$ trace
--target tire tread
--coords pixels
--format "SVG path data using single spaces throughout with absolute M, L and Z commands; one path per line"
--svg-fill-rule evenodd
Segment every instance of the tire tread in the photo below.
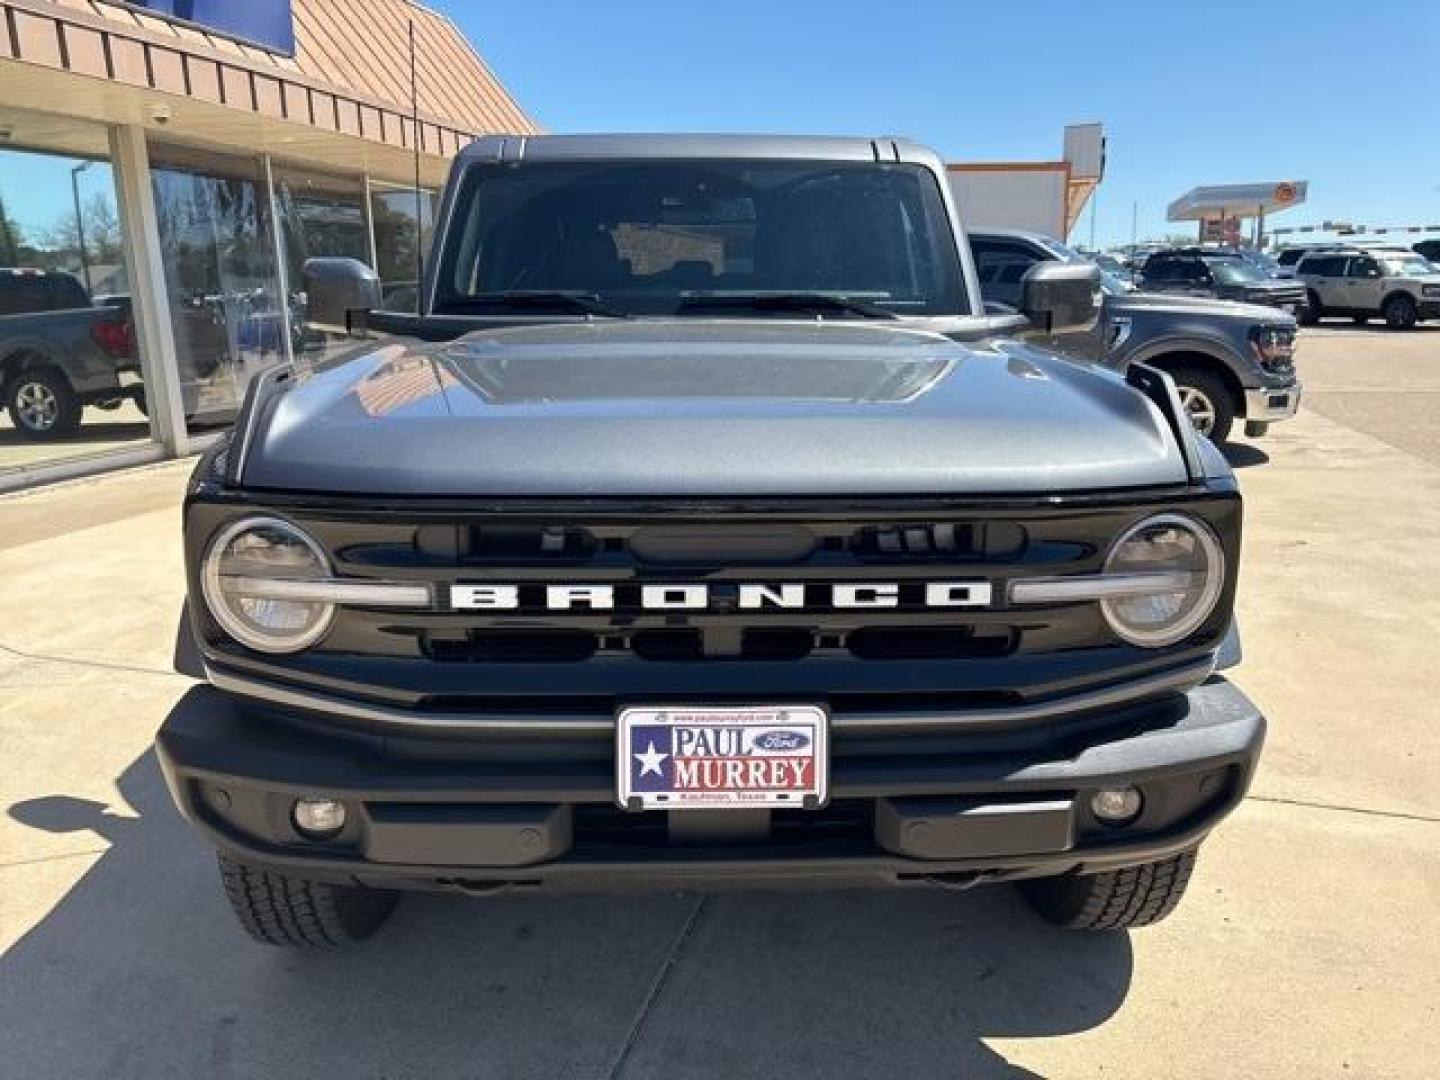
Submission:
M 396 902 L 395 894 L 353 886 L 341 886 L 284 875 L 240 863 L 221 855 L 217 857 L 223 886 L 228 900 L 243 928 L 257 941 L 282 947 L 317 949 L 334 948 L 366 938 L 383 922 Z
M 1106 931 L 1148 926 L 1160 921 L 1173 912 L 1184 894 L 1196 863 L 1196 851 L 1192 849 L 1160 861 L 1101 873 L 1027 882 L 1027 895 L 1045 917 L 1056 924 L 1069 929 Z

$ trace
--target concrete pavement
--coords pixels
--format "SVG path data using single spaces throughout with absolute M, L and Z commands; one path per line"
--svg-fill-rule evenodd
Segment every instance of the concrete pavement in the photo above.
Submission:
M 1307 405 L 1323 415 L 1440 466 L 1440 355 L 1440 322 L 1423 323 L 1409 331 L 1395 332 L 1375 323 L 1362 327 L 1345 320 L 1328 320 L 1301 332 L 1299 356 L 1302 373 L 1313 391 Z
M 1068 935 L 1042 925 L 1010 890 L 884 893 L 828 892 L 472 900 L 411 896 L 374 942 L 341 956 L 298 956 L 262 949 L 241 936 L 220 896 L 210 853 L 175 816 L 147 745 L 157 723 L 189 683 L 167 669 L 181 587 L 177 506 L 188 464 L 160 467 L 1 500 L 0 507 L 0 933 L 0 1075 L 22 1077 L 561 1077 L 1278 1076 L 1433 1077 L 1440 1051 L 1440 747 L 1435 721 L 1440 672 L 1430 659 L 1440 620 L 1440 466 L 1322 415 L 1326 380 L 1359 375 L 1338 359 L 1305 371 L 1321 404 L 1235 456 L 1249 505 L 1240 610 L 1248 658 L 1236 678 L 1270 714 L 1271 740 L 1251 797 L 1205 847 L 1187 900 L 1169 922 L 1127 935 Z M 1423 349 L 1404 370 L 1426 370 Z

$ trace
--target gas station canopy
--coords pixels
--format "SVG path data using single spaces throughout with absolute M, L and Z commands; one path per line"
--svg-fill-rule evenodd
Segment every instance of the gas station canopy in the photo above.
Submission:
M 1167 209 L 1167 220 L 1173 222 L 1219 220 L 1252 217 L 1264 217 L 1305 202 L 1308 186 L 1305 181 L 1279 181 L 1262 183 L 1203 186 L 1194 188 L 1171 203 Z

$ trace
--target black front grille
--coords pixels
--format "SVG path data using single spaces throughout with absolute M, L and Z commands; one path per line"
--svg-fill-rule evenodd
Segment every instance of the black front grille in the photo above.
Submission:
M 572 669 L 628 663 L 650 666 L 735 661 L 783 665 L 902 661 L 911 663 L 1001 660 L 1036 648 L 1052 652 L 1114 643 L 1090 604 L 1012 610 L 1006 601 L 1007 582 L 1017 576 L 1098 572 L 1111 538 L 1141 514 L 1133 506 L 1082 511 L 1048 510 L 1021 516 L 979 512 L 873 519 L 735 520 L 726 515 L 674 522 L 560 515 L 531 519 L 481 517 L 375 529 L 367 539 L 358 525 L 314 523 L 315 532 L 341 539 L 332 549 L 339 574 L 408 580 L 420 577 L 434 582 L 435 604 L 430 611 L 343 609 L 321 651 L 416 657 L 479 668 L 521 664 L 561 664 Z M 949 607 L 930 602 L 926 586 L 970 581 L 990 590 L 990 602 Z M 646 586 L 703 588 L 703 605 L 656 608 L 643 600 Z M 467 607 L 455 585 L 504 586 L 515 597 L 505 608 Z M 583 598 L 558 611 L 548 591 L 555 586 L 604 590 L 606 604 Z M 895 589 L 883 605 L 844 604 L 842 591 L 876 585 Z
M 301 655 L 249 657 L 214 630 L 206 646 L 289 683 L 439 711 L 481 699 L 536 704 L 541 698 L 588 712 L 638 700 L 790 700 L 840 702 L 862 694 L 913 702 L 1018 693 L 1022 698 L 1071 692 L 1214 647 L 1228 620 L 1229 591 L 1211 624 L 1175 650 L 1141 650 L 1117 640 L 1093 602 L 1017 607 L 1008 603 L 1008 583 L 1018 578 L 1098 572 L 1115 537 L 1148 514 L 1183 508 L 1207 518 L 1233 551 L 1239 523 L 1239 499 L 1231 492 L 1188 494 L 1180 505 L 1171 494 L 919 504 L 904 509 L 807 511 L 802 501 L 770 506 L 647 506 L 612 512 L 592 506 L 468 510 L 423 505 L 283 505 L 275 508 L 319 539 L 338 575 L 360 579 L 430 582 L 435 601 L 426 609 L 341 607 L 326 637 Z M 552 610 L 545 590 L 555 584 L 613 589 L 613 606 Z M 926 586 L 956 581 L 988 585 L 990 600 L 970 607 L 927 604 Z M 643 586 L 705 586 L 704 606 L 658 610 L 641 603 Z M 451 603 L 455 584 L 512 587 L 516 606 L 466 609 Z M 837 604 L 835 589 L 893 583 L 894 605 L 851 608 Z M 739 604 L 742 584 L 804 602 Z M 187 535 L 208 536 L 228 515 L 220 508 L 191 507 L 213 519 L 187 527 Z
M 577 663 L 608 655 L 621 655 L 647 661 L 689 662 L 703 660 L 798 661 L 822 652 L 862 660 L 918 660 L 1004 657 L 1015 650 L 1020 636 L 1014 627 L 870 625 L 839 633 L 826 633 L 809 627 L 655 628 L 626 633 L 600 633 L 577 630 L 500 629 L 468 632 L 462 639 L 424 636 L 422 647 L 427 656 L 438 661 L 513 663 L 522 662 Z

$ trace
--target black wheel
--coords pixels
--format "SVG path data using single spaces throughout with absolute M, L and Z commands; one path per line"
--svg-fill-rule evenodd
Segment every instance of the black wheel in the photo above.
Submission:
M 243 928 L 257 941 L 282 947 L 325 949 L 355 943 L 370 937 L 388 917 L 398 901 L 398 892 L 332 884 L 284 875 L 239 863 L 220 854 L 218 863 L 226 895 Z
M 1365 314 L 1352 314 L 1352 320 L 1354 324 L 1362 326 L 1368 324 L 1371 315 Z
M 1311 290 L 1307 295 L 1306 305 L 1297 313 L 1299 323 L 1303 325 L 1316 325 L 1323 314 L 1323 306 L 1318 295 Z
M 1163 919 L 1173 911 L 1184 894 L 1196 860 L 1196 851 L 1192 849 L 1167 859 L 1119 870 L 1087 875 L 1075 874 L 1020 882 L 1023 894 L 1046 920 L 1067 929 L 1086 930 L 1120 930 L 1150 925 Z
M 1394 329 L 1408 329 L 1413 327 L 1417 321 L 1418 313 L 1416 303 L 1412 297 L 1405 294 L 1393 296 L 1386 300 L 1382 308 L 1382 313 L 1387 327 Z
M 32 367 L 18 373 L 10 380 L 5 392 L 6 405 L 16 430 L 27 439 L 44 440 L 61 438 L 72 434 L 79 428 L 83 411 L 83 403 L 62 372 L 52 367 Z
M 1235 417 L 1235 405 L 1229 390 L 1219 378 L 1207 371 L 1198 368 L 1180 367 L 1170 372 L 1179 393 L 1181 403 L 1196 430 L 1218 444 L 1226 441 Z

